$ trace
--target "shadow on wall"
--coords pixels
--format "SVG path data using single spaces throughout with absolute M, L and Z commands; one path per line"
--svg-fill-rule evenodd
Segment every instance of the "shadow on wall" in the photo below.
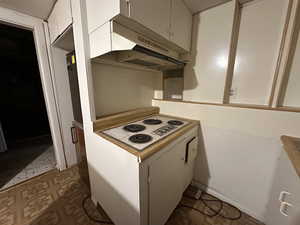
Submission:
M 196 181 L 196 185 L 201 185 L 204 191 L 206 191 L 207 185 L 208 187 L 210 177 L 210 173 L 209 169 L 207 156 L 206 149 L 204 141 L 203 131 L 202 129 L 201 122 L 199 128 L 198 145 L 199 149 L 199 153 L 196 159 L 194 173 L 197 173 L 199 178 L 200 176 L 201 178 L 201 180 L 194 180 L 195 183 Z
M 190 62 L 185 66 L 184 75 L 184 90 L 192 90 L 198 87 L 198 82 L 195 69 L 196 59 L 197 54 L 198 38 L 198 33 L 200 20 L 200 16 L 199 15 L 195 15 L 193 18 L 193 25 L 192 40 L 190 56 Z

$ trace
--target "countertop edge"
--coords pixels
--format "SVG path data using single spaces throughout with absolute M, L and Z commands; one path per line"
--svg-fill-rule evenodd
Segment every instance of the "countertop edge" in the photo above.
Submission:
M 101 137 L 107 140 L 120 147 L 132 154 L 136 156 L 138 161 L 142 162 L 156 153 L 162 149 L 173 141 L 180 136 L 191 130 L 193 128 L 200 125 L 200 121 L 186 119 L 182 117 L 182 119 L 191 122 L 177 131 L 171 134 L 154 144 L 142 151 L 139 151 L 105 134 L 99 130 L 93 132 L 95 133 Z M 167 115 L 162 115 L 165 116 L 169 116 Z
M 287 154 L 296 172 L 300 179 L 300 150 L 298 149 L 297 148 L 296 142 L 300 142 L 300 138 L 283 135 L 282 137 L 281 135 L 281 139 L 283 146 L 283 147 Z
M 130 121 L 134 121 L 142 118 L 157 114 L 159 114 L 159 107 L 143 107 L 145 108 L 140 108 L 132 110 L 122 112 L 101 117 L 94 121 L 93 122 L 93 126 L 94 132 L 95 132 L 106 129 L 121 125 Z

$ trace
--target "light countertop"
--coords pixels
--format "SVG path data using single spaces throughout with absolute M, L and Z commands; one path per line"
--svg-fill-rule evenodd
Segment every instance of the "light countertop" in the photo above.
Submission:
M 151 107 L 147 108 L 139 109 L 124 113 L 114 114 L 110 119 L 110 116 L 106 116 L 102 122 L 100 118 L 94 122 L 94 132 L 98 135 L 113 143 L 132 154 L 136 156 L 140 162 L 141 162 L 154 154 L 162 149 L 170 143 L 180 136 L 184 134 L 193 128 L 199 126 L 199 121 L 192 120 L 165 115 L 159 114 L 159 109 L 156 107 Z M 180 129 L 162 139 L 146 148 L 142 151 L 139 151 L 134 148 L 127 145 L 122 142 L 115 139 L 109 136 L 102 132 L 103 131 L 112 127 L 122 126 L 131 122 L 139 120 L 144 118 L 148 116 L 152 116 L 157 115 L 183 120 L 189 122 L 189 123 L 184 126 Z M 105 124 L 107 121 L 111 121 L 105 127 L 100 124 Z
M 293 137 L 289 136 L 282 136 L 281 139 L 285 151 L 287 152 L 288 156 L 298 175 L 300 178 L 300 138 Z

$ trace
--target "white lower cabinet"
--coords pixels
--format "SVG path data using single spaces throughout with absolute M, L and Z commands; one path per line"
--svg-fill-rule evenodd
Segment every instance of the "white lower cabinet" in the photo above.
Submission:
M 184 170 L 184 157 L 185 155 L 183 143 L 180 144 L 171 149 L 150 165 L 149 174 L 150 179 L 149 182 L 149 202 L 150 224 L 163 224 L 168 218 L 170 214 L 174 209 L 179 202 L 181 198 L 183 192 L 184 184 L 183 186 Z
M 199 127 L 195 126 L 166 145 L 161 149 L 152 155 L 142 160 L 105 139 L 100 136 L 96 136 L 95 149 L 102 149 L 105 151 L 94 151 L 98 153 L 93 159 L 88 155 L 92 153 L 87 150 L 87 158 L 88 162 L 91 186 L 91 197 L 95 204 L 99 203 L 115 225 L 164 225 L 182 198 L 183 193 L 186 188 L 192 181 L 195 161 L 198 150 L 198 133 Z
M 149 225 L 161 225 L 165 224 L 169 217 L 180 201 L 183 193 L 187 186 L 191 183 L 193 176 L 194 161 L 197 154 L 198 139 L 196 129 L 186 137 L 186 138 L 176 143 L 174 143 L 170 146 L 158 157 L 154 155 L 154 159 L 149 162 L 149 169 L 148 191 Z
M 276 171 L 275 170 L 274 180 L 272 188 L 269 202 L 267 207 L 266 220 L 266 225 L 300 225 L 300 178 L 297 174 L 290 161 L 285 150 L 281 154 Z

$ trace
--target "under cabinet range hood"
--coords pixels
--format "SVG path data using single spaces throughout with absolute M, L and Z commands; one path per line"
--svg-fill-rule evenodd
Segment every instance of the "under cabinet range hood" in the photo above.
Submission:
M 91 55 L 92 61 L 102 63 L 111 63 L 118 64 L 121 66 L 134 67 L 162 71 L 172 69 L 183 68 L 187 61 L 183 59 L 181 53 L 169 47 L 168 44 L 162 44 L 143 34 L 138 33 L 114 21 L 112 21 L 102 26 L 101 34 L 97 35 L 90 35 L 91 49 Z M 95 31 L 99 33 L 99 30 Z

